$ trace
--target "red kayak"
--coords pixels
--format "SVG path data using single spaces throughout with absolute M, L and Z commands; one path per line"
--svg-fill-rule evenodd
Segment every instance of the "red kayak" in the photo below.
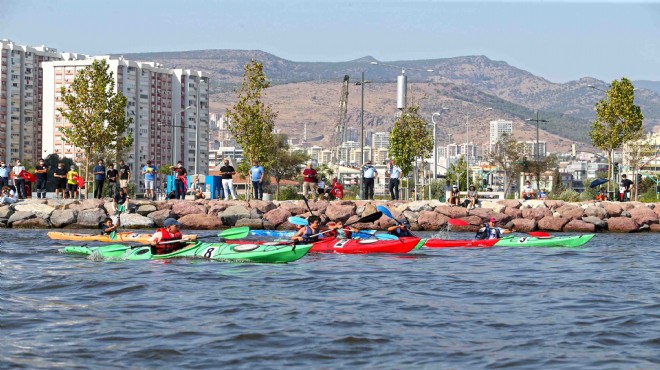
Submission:
M 352 254 L 380 253 L 399 254 L 407 253 L 414 249 L 422 239 L 415 237 L 403 237 L 398 240 L 357 239 L 343 239 L 325 238 L 315 243 L 309 253 L 329 253 Z
M 500 240 L 499 239 L 465 240 L 456 240 L 434 239 L 428 239 L 424 245 L 424 247 L 433 248 L 480 248 L 491 247 Z

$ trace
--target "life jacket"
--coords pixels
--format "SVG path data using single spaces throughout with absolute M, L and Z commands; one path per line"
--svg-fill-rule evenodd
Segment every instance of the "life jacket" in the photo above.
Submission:
M 495 234 L 495 238 L 497 239 L 501 238 L 500 230 L 497 227 L 492 229 L 489 227 L 487 223 L 484 223 L 484 227 L 479 230 L 476 234 L 474 239 L 481 239 L 479 240 L 487 239 L 491 239 L 492 230 L 494 230 Z
M 399 227 L 391 232 L 391 234 L 396 236 L 399 237 L 410 237 L 414 236 L 408 228 L 404 229 L 406 230 L 401 230 Z
M 174 234 L 170 234 L 165 228 L 160 228 L 156 231 L 161 233 L 161 239 L 159 243 L 153 248 L 153 254 L 165 254 L 173 252 L 182 248 L 182 243 L 160 244 L 167 241 L 178 240 L 182 239 L 183 234 L 179 231 Z
M 319 232 L 314 232 L 309 226 L 305 226 L 306 230 L 306 231 L 302 236 L 304 244 L 305 243 L 310 243 L 317 242 L 319 238 L 319 235 L 311 236 L 313 235 L 318 233 Z

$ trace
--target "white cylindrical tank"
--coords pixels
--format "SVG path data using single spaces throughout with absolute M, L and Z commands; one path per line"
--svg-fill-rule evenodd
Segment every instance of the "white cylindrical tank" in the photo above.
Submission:
M 401 110 L 405 109 L 406 104 L 407 92 L 407 76 L 404 74 L 397 76 L 397 109 Z

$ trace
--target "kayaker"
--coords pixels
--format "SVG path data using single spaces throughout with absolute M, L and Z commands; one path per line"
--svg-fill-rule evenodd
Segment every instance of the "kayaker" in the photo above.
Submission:
M 344 226 L 342 222 L 338 221 L 339 222 L 331 222 L 327 224 L 328 228 L 334 231 L 328 232 L 328 236 L 330 236 L 339 239 L 352 239 L 352 234 L 360 231 L 354 227 Z
M 414 237 L 410 230 L 410 225 L 407 219 L 405 219 L 398 224 L 393 226 L 388 227 L 387 232 L 398 237 Z
M 168 254 L 183 248 L 187 245 L 183 242 L 169 243 L 164 243 L 170 241 L 181 240 L 183 236 L 179 228 L 181 224 L 175 218 L 166 218 L 163 223 L 164 227 L 157 230 L 149 240 L 149 244 L 153 246 L 152 251 L 153 254 Z
M 296 233 L 291 239 L 297 242 L 310 243 L 317 242 L 322 235 L 318 235 L 320 232 L 320 217 L 316 216 L 311 216 L 307 219 L 308 225 L 299 229 Z
M 114 225 L 112 219 L 108 217 L 103 222 L 100 226 L 101 230 L 101 235 L 108 235 L 112 232 L 117 230 L 120 225 L 120 219 L 118 219 L 118 221 L 117 225 Z
M 491 217 L 488 223 L 484 223 L 484 227 L 480 229 L 477 233 L 475 237 L 477 239 L 500 239 L 502 234 L 508 234 L 512 232 L 511 230 L 501 228 L 496 226 L 497 220 L 493 217 Z

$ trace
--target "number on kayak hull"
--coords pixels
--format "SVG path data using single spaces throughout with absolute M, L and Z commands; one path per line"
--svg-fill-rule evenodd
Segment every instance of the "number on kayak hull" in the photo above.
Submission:
M 520 239 L 519 237 L 518 243 L 523 244 L 527 242 L 528 238 L 526 237 L 521 237 Z
M 213 256 L 213 252 L 217 249 L 214 247 L 210 247 L 209 249 L 208 247 L 203 255 L 204 258 L 211 258 Z
M 351 240 L 349 239 L 342 239 L 340 240 L 334 244 L 334 248 L 342 248 Z

